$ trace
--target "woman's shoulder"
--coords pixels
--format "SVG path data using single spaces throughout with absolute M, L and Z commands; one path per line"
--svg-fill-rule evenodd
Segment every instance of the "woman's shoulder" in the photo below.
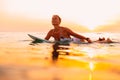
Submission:
M 59 27 L 64 30 L 71 30 L 69 28 L 65 27 L 61 27 L 63 26 Z

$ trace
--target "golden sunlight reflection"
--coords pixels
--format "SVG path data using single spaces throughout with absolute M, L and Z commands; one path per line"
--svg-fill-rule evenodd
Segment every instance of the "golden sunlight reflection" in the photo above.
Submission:
M 90 70 L 89 76 L 89 80 L 93 80 L 93 77 L 92 77 L 94 69 L 95 69 L 95 63 L 92 61 L 90 61 L 88 65 Z
M 93 72 L 95 68 L 95 63 L 96 62 L 92 61 L 92 57 L 93 59 L 96 55 L 95 56 L 95 52 L 92 48 L 84 47 L 83 50 L 84 52 L 85 50 L 86 54 L 90 59 L 90 61 L 88 61 L 88 67 L 90 71 L 89 74 L 88 78 L 90 78 L 87 80 L 93 80 Z
M 93 62 L 91 60 L 89 63 L 89 67 L 91 71 L 93 71 L 95 67 Z
M 92 74 L 89 74 L 89 80 L 92 80 Z

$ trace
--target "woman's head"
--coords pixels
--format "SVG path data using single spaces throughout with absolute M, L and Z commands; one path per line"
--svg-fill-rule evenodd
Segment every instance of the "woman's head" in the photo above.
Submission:
M 57 15 L 53 15 L 52 20 L 52 24 L 55 25 L 59 25 L 61 22 L 61 18 Z

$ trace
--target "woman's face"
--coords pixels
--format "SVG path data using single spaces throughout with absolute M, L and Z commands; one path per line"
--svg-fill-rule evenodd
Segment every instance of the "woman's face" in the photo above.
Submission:
M 52 18 L 52 24 L 55 25 L 59 25 L 61 21 L 60 22 L 60 18 L 56 15 L 55 14 Z

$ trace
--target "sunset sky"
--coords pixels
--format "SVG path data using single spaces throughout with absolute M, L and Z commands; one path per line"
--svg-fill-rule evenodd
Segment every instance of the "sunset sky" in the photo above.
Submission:
M 51 19 L 52 15 L 57 14 L 62 18 L 62 24 L 60 25 L 69 27 L 79 30 L 86 30 L 87 32 L 87 29 L 95 31 L 111 31 L 116 27 L 114 30 L 120 31 L 120 9 L 120 0 L 0 0 L 0 25 L 2 29 L 0 29 L 0 31 L 42 31 L 46 31 L 52 28 L 51 21 Z M 78 29 L 79 28 L 81 29 Z

